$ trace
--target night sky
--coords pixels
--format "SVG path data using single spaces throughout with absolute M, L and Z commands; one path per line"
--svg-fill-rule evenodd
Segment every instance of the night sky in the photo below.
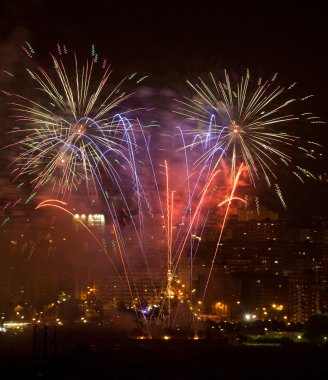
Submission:
M 186 89 L 185 80 L 195 78 L 201 74 L 226 68 L 239 73 L 247 67 L 256 75 L 270 76 L 278 71 L 281 83 L 298 82 L 297 92 L 301 95 L 316 94 L 309 104 L 314 113 L 327 120 L 328 116 L 326 90 L 328 83 L 327 67 L 326 16 L 323 5 L 314 2 L 303 4 L 297 2 L 281 3 L 277 2 L 250 4 L 234 2 L 197 2 L 194 6 L 187 2 L 137 2 L 133 5 L 120 1 L 93 1 L 86 4 L 76 1 L 47 1 L 43 0 L 19 1 L 1 1 L 0 10 L 0 67 L 10 71 L 15 68 L 21 54 L 19 45 L 26 40 L 32 44 L 41 63 L 48 62 L 49 52 L 54 50 L 57 43 L 65 43 L 70 49 L 82 54 L 88 55 L 93 42 L 100 54 L 106 55 L 117 71 L 124 74 L 136 71 L 149 75 L 147 86 L 155 88 L 167 88 L 182 92 Z M 300 204 L 311 203 L 313 198 L 314 211 L 323 211 L 322 200 L 327 193 L 325 188 L 308 185 L 299 196 Z M 328 134 L 326 126 L 320 125 L 311 129 L 311 139 L 326 144 Z M 326 172 L 327 157 L 316 163 L 317 173 Z M 298 211 L 298 204 L 291 199 L 292 210 Z M 307 212 L 311 212 L 313 208 L 308 206 Z
M 33 43 L 36 50 L 44 53 L 50 50 L 58 42 L 64 43 L 77 49 L 88 49 L 91 43 L 95 43 L 99 50 L 109 55 L 113 62 L 131 70 L 135 68 L 148 71 L 155 76 L 176 73 L 183 75 L 194 76 L 198 71 L 212 69 L 218 66 L 238 69 L 246 66 L 256 71 L 267 73 L 278 70 L 284 78 L 292 77 L 303 84 L 304 88 L 316 92 L 320 97 L 324 96 L 327 80 L 325 73 L 327 64 L 327 49 L 325 41 L 325 13 L 322 5 L 307 5 L 290 2 L 288 5 L 277 2 L 258 5 L 234 2 L 229 5 L 225 2 L 204 2 L 191 5 L 186 2 L 162 2 L 158 5 L 138 1 L 133 6 L 117 1 L 94 1 L 84 5 L 76 1 L 56 1 L 34 0 L 28 1 L 1 1 L 1 43 L 20 43 L 19 38 L 26 38 Z

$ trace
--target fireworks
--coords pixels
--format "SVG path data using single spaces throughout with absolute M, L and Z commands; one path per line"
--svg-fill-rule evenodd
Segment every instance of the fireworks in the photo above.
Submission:
M 287 87 L 283 87 L 275 84 L 277 74 L 271 79 L 264 81 L 260 78 L 255 82 L 248 70 L 238 83 L 232 80 L 226 71 L 224 75 L 224 81 L 216 80 L 212 74 L 209 82 L 199 78 L 199 84 L 194 84 L 188 81 L 195 94 L 194 98 L 179 102 L 180 106 L 176 112 L 196 121 L 199 125 L 199 130 L 186 132 L 195 136 L 189 147 L 194 148 L 199 145 L 204 149 L 201 157 L 197 160 L 196 165 L 205 165 L 214 164 L 215 169 L 223 159 L 231 164 L 231 173 L 233 178 L 236 174 L 236 169 L 241 162 L 245 163 L 250 181 L 254 186 L 263 176 L 269 188 L 274 183 L 280 199 L 284 204 L 279 186 L 275 183 L 278 177 L 277 173 L 282 164 L 302 182 L 304 174 L 308 175 L 312 174 L 295 163 L 295 148 L 298 147 L 304 150 L 307 156 L 314 158 L 313 149 L 300 147 L 301 138 L 285 131 L 290 127 L 299 127 L 304 118 L 308 123 L 323 123 L 319 118 L 309 113 L 304 113 L 298 116 L 290 110 L 290 106 L 298 101 L 303 101 L 309 97 L 299 99 L 291 98 L 289 94 L 295 83 Z M 309 140 L 308 145 L 313 144 Z
M 31 182 L 36 190 L 48 183 L 59 195 L 64 196 L 84 182 L 89 190 L 92 185 L 95 191 L 103 176 L 109 177 L 115 182 L 118 176 L 117 169 L 119 163 L 130 165 L 129 150 L 134 143 L 128 136 L 131 132 L 131 122 L 125 118 L 120 107 L 126 99 L 130 97 L 131 93 L 127 94 L 120 89 L 128 78 L 125 78 L 115 85 L 110 85 L 111 68 L 104 65 L 98 81 L 95 57 L 81 65 L 74 55 L 73 74 L 71 67 L 65 67 L 63 59 L 51 54 L 53 69 L 50 73 L 40 67 L 28 70 L 35 86 L 34 94 L 30 98 L 17 94 L 6 93 L 12 100 L 10 104 L 15 114 L 16 119 L 24 127 L 15 129 L 12 133 L 19 134 L 19 141 L 13 144 L 18 146 L 20 151 L 15 161 L 17 167 L 14 171 L 16 179 L 27 175 L 32 176 Z M 59 55 L 62 55 L 62 50 L 58 48 Z M 67 53 L 66 46 L 63 51 Z M 33 53 L 28 49 L 29 55 Z

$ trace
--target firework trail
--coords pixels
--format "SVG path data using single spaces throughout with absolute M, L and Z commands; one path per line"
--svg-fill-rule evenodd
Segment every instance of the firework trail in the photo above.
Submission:
M 211 266 L 209 272 L 206 283 L 202 299 L 203 303 L 206 293 L 213 269 L 216 258 L 221 241 L 222 236 L 228 215 L 230 207 L 232 201 L 236 199 L 243 201 L 242 199 L 238 197 L 234 197 L 235 192 L 238 184 L 239 178 L 243 170 L 244 165 L 242 164 L 241 164 L 234 179 L 234 181 L 232 187 L 231 193 L 227 201 L 227 205 L 222 224 L 220 231 L 219 237 L 217 242 L 215 251 L 213 255 L 213 258 L 211 262 Z
M 51 207 L 59 209 L 65 212 L 70 215 L 82 225 L 90 234 L 97 243 L 101 249 L 106 255 L 108 257 L 109 257 L 107 252 L 105 248 L 95 235 L 88 227 L 85 223 L 82 222 L 79 218 L 75 218 L 75 215 L 66 208 L 63 206 L 67 206 L 67 203 L 59 200 L 53 199 L 49 199 L 39 203 L 35 208 L 36 210 L 42 208 L 47 207 Z
M 189 293 L 185 294 L 181 291 L 180 286 L 175 286 L 181 282 L 176 280 L 186 268 L 181 268 L 181 258 L 186 249 L 190 249 L 190 271 L 196 251 L 192 254 L 195 245 L 194 232 L 197 231 L 199 221 L 204 219 L 200 216 L 202 208 L 206 208 L 207 201 L 210 196 L 211 185 L 218 176 L 220 170 L 215 171 L 208 180 L 199 186 L 200 179 L 195 176 L 195 183 L 192 183 L 187 179 L 182 178 L 182 187 L 185 182 L 189 182 L 190 189 L 184 192 L 182 199 L 175 200 L 175 195 L 178 184 L 174 182 L 175 189 L 172 189 L 173 182 L 170 178 L 170 173 L 167 161 L 165 161 L 165 195 L 161 198 L 166 200 L 166 209 L 163 216 L 164 226 L 164 232 L 167 244 L 167 277 L 163 284 L 161 293 L 164 295 L 160 308 L 162 314 L 165 304 L 168 308 L 167 321 L 170 325 L 171 299 L 182 299 L 186 297 L 191 298 L 191 288 Z M 179 226 L 178 230 L 174 236 L 174 229 Z M 184 205 L 180 204 L 184 201 Z

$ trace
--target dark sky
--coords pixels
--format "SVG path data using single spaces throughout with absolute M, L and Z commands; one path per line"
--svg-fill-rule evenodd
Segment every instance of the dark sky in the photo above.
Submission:
M 113 64 L 124 72 L 137 70 L 153 76 L 155 81 L 162 83 L 174 82 L 178 78 L 192 78 L 201 73 L 218 68 L 227 68 L 239 71 L 247 66 L 254 72 L 269 75 L 277 71 L 283 80 L 298 82 L 302 94 L 315 93 L 317 97 L 313 109 L 326 119 L 328 115 L 326 104 L 327 73 L 326 12 L 320 2 L 308 2 L 304 4 L 300 2 L 240 2 L 203 1 L 191 6 L 190 1 L 135 2 L 131 5 L 123 1 L 90 1 L 83 5 L 81 1 L 15 0 L 4 0 L 0 6 L 0 27 L 1 61 L 7 62 L 9 55 L 26 39 L 31 42 L 35 50 L 44 56 L 55 47 L 57 42 L 64 43 L 79 52 L 90 50 L 91 43 L 95 43 L 97 50 L 108 57 Z
M 83 5 L 81 1 L 15 0 L 1 1 L 0 10 L 1 29 L 0 40 L 1 44 L 19 44 L 25 39 L 29 40 L 38 52 L 45 53 L 51 50 L 57 42 L 64 43 L 77 50 L 89 50 L 91 43 L 95 43 L 98 50 L 109 56 L 111 61 L 128 70 L 138 69 L 158 77 L 175 74 L 187 77 L 218 67 L 226 67 L 238 70 L 246 66 L 255 71 L 270 74 L 277 71 L 285 78 L 298 81 L 305 90 L 318 94 L 318 103 L 323 106 L 322 112 L 327 115 L 325 97 L 327 85 L 327 74 L 326 13 L 323 6 L 318 2 L 308 2 L 304 5 L 299 2 L 271 3 L 204 1 L 191 6 L 190 1 L 163 2 L 135 2 L 131 5 L 123 1 L 90 1 Z
M 189 1 L 175 1 L 176 5 L 166 1 L 149 3 L 135 2 L 131 5 L 123 1 L 89 1 L 84 5 L 78 1 L 50 1 L 46 0 L 14 1 L 1 1 L 0 9 L 2 42 L 10 40 L 17 29 L 24 29 L 32 43 L 40 50 L 50 50 L 55 43 L 62 42 L 75 47 L 88 46 L 93 42 L 117 61 L 126 65 L 144 65 L 147 69 L 156 73 L 174 69 L 182 72 L 194 69 L 193 65 L 197 66 L 221 64 L 237 67 L 246 65 L 256 69 L 284 71 L 285 75 L 291 75 L 303 80 L 306 85 L 328 84 L 325 75 L 327 49 L 325 41 L 326 19 L 324 7 L 317 2 L 308 2 L 304 4 L 297 2 L 274 3 L 266 2 L 259 5 L 252 2 L 236 2 L 204 1 L 191 5 Z
M 107 56 L 114 66 L 125 73 L 136 71 L 151 75 L 147 85 L 183 88 L 186 78 L 192 79 L 201 73 L 226 68 L 237 71 L 243 70 L 247 67 L 257 74 L 269 76 L 278 71 L 283 84 L 298 81 L 298 90 L 301 96 L 314 93 L 316 97 L 311 102 L 311 110 L 327 121 L 328 113 L 326 90 L 328 83 L 326 29 L 326 12 L 321 2 L 243 2 L 199 1 L 192 5 L 190 1 L 177 1 L 173 3 L 165 1 L 151 2 L 136 2 L 132 5 L 122 1 L 90 1 L 85 4 L 79 1 L 17 0 L 7 0 L 0 3 L 0 66 L 10 69 L 15 64 L 20 44 L 26 40 L 30 41 L 37 53 L 40 60 L 54 50 L 57 42 L 64 43 L 71 49 L 88 54 L 92 43 L 95 43 L 97 51 Z M 320 126 L 314 133 L 314 137 L 322 142 L 328 141 L 327 128 Z M 327 160 L 322 160 L 322 171 L 326 170 Z

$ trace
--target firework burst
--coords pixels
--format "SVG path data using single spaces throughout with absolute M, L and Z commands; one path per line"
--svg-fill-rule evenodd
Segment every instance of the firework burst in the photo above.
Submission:
M 91 186 L 96 190 L 99 182 L 104 175 L 115 181 L 118 176 L 117 167 L 120 162 L 130 165 L 130 155 L 129 151 L 134 143 L 131 128 L 132 124 L 125 116 L 120 108 L 122 104 L 132 93 L 124 93 L 121 89 L 128 76 L 115 85 L 108 83 L 113 70 L 104 64 L 100 67 L 96 67 L 97 63 L 94 54 L 91 60 L 87 60 L 81 65 L 74 54 L 74 69 L 66 68 L 62 58 L 51 55 L 53 70 L 50 74 L 41 67 L 37 67 L 28 71 L 35 85 L 32 97 L 27 97 L 17 94 L 5 93 L 13 99 L 10 103 L 15 118 L 23 127 L 13 129 L 14 134 L 20 133 L 20 140 L 12 144 L 19 147 L 20 151 L 15 161 L 17 166 L 14 170 L 16 179 L 25 175 L 33 176 L 31 182 L 36 190 L 49 183 L 61 196 L 68 195 L 84 181 L 89 192 Z M 101 70 L 100 79 L 97 79 L 97 69 Z
M 203 150 L 200 158 L 196 161 L 196 165 L 213 165 L 214 170 L 222 159 L 231 163 L 231 174 L 235 178 L 237 168 L 240 163 L 245 162 L 250 181 L 254 186 L 263 176 L 268 186 L 274 185 L 280 199 L 282 200 L 280 188 L 276 183 L 278 175 L 278 169 L 282 164 L 302 182 L 304 175 L 309 176 L 308 171 L 294 163 L 295 147 L 302 148 L 306 155 L 314 158 L 312 142 L 307 142 L 309 147 L 301 147 L 301 137 L 286 132 L 287 126 L 298 127 L 304 118 L 308 123 L 315 124 L 324 123 L 310 112 L 297 115 L 290 111 L 291 104 L 309 98 L 309 96 L 301 99 L 291 98 L 289 94 L 295 83 L 287 87 L 280 86 L 275 83 L 277 74 L 271 79 L 264 81 L 260 78 L 256 81 L 252 79 L 248 70 L 239 82 L 234 82 L 226 71 L 222 81 L 217 81 L 214 76 L 210 74 L 210 82 L 200 79 L 198 84 L 187 82 L 193 90 L 195 95 L 192 99 L 178 100 L 180 107 L 176 112 L 198 122 L 200 131 L 185 131 L 195 136 L 189 147 L 201 146 Z

